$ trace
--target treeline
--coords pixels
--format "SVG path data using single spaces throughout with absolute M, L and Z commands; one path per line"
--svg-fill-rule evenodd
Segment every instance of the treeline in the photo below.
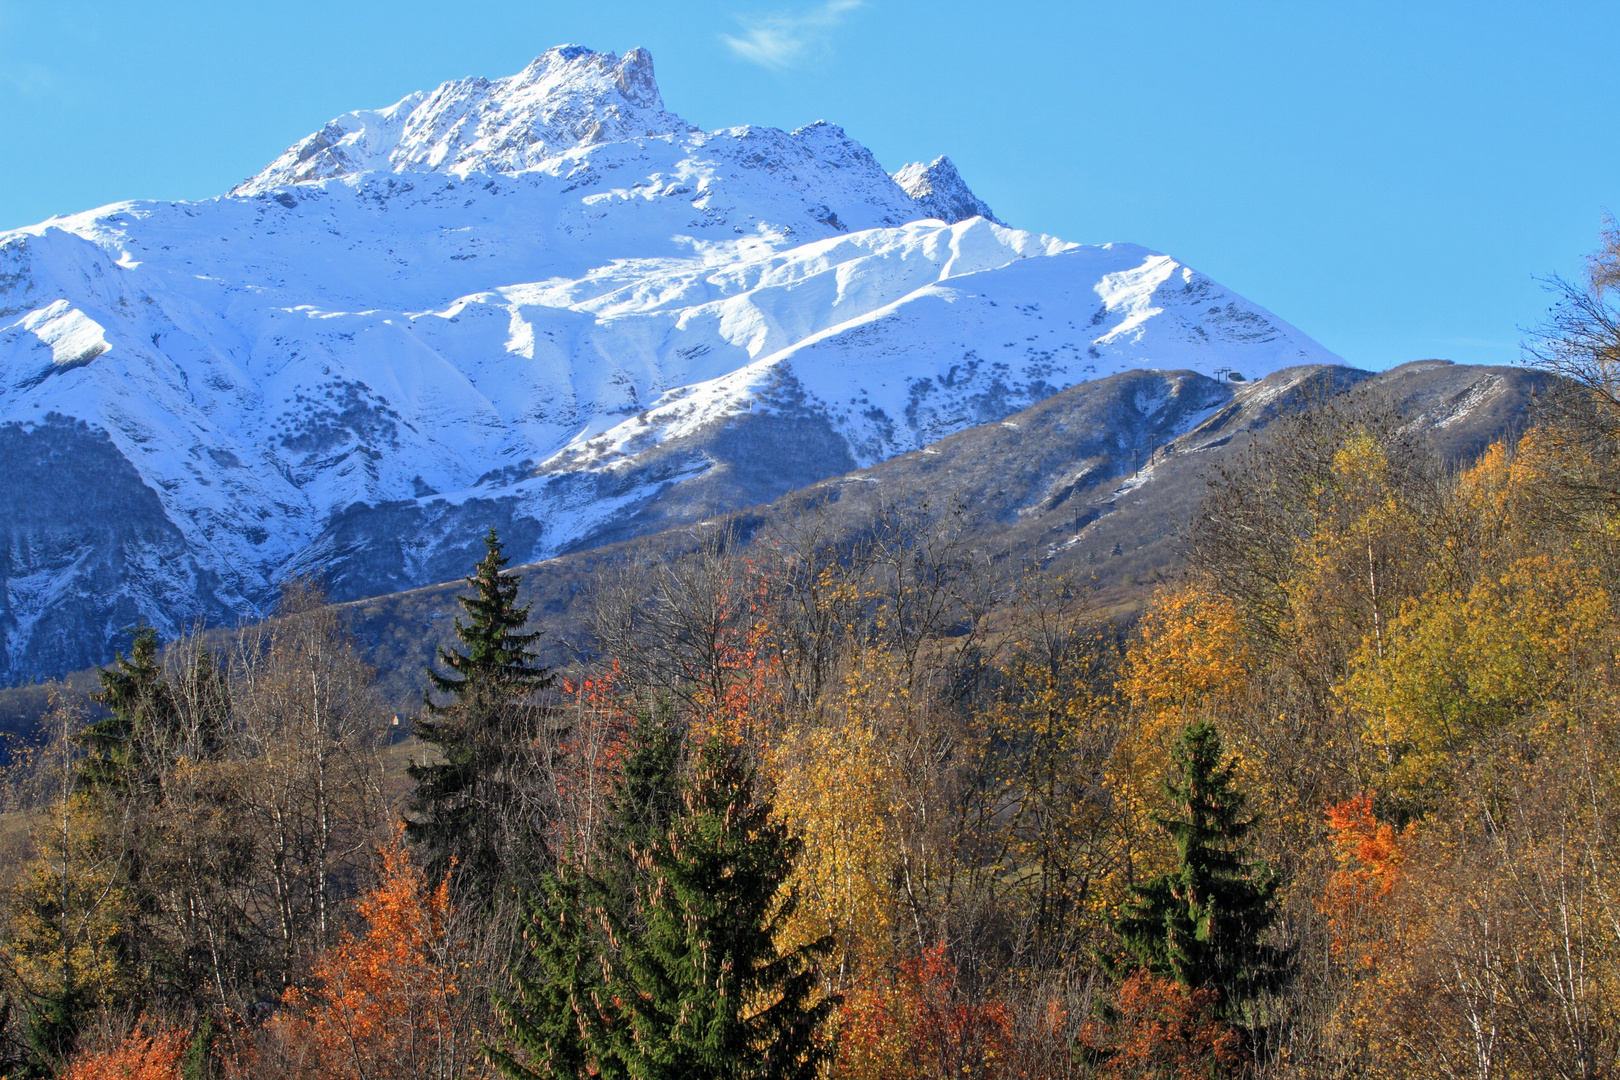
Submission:
M 58 700 L 47 739 L 11 767 L 8 828 L 25 853 L 6 888 L 0 954 L 8 1077 L 833 1077 L 842 1080 L 1047 1077 L 1604 1077 L 1620 1063 L 1620 871 L 1616 867 L 1620 546 L 1620 331 L 1605 293 L 1620 279 L 1612 243 L 1587 283 L 1566 289 L 1539 359 L 1563 377 L 1526 433 L 1461 466 L 1437 460 L 1399 411 L 1351 394 L 1275 424 L 1212 489 L 1187 538 L 1188 571 L 1135 614 L 1103 608 L 1081 579 L 1004 568 L 978 548 L 968 507 L 892 498 L 853 534 L 813 508 L 745 545 L 715 526 L 686 555 L 597 582 L 590 662 L 548 673 L 533 661 L 534 633 L 492 532 L 411 741 L 399 743 L 352 643 L 309 585 L 291 587 L 279 616 L 218 649 L 145 637 L 102 678 L 107 719 L 86 725 L 82 704 Z
M 11 1076 L 50 1075 L 86 1042 L 105 1041 L 144 1010 L 196 1026 L 198 1055 L 227 1018 L 254 1016 L 302 979 L 338 943 L 352 916 L 346 899 L 372 880 L 392 809 L 385 773 L 386 728 L 371 689 L 373 679 L 317 592 L 295 585 L 284 595 L 282 618 L 244 632 L 228 651 L 211 650 L 192 637 L 161 650 L 150 630 L 137 635 L 131 655 L 103 674 L 100 699 L 112 716 L 86 724 L 87 704 L 59 694 L 45 722 L 47 741 L 14 753 L 8 776 L 9 817 L 28 829 L 27 860 L 12 867 L 5 897 L 4 1012 Z

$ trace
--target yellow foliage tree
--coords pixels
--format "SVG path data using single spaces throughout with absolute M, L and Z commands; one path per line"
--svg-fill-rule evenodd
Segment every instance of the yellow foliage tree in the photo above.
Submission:
M 37 1055 L 60 1059 L 73 1047 L 82 1021 L 96 1009 L 121 1001 L 134 985 L 135 974 L 124 947 L 134 912 L 126 887 L 116 845 L 109 842 L 104 810 L 93 796 L 80 793 L 58 799 L 34 839 L 38 851 L 7 898 L 8 927 L 0 953 L 30 1011 L 30 1040 Z
M 852 966 L 874 961 L 887 953 L 893 916 L 892 887 L 896 858 L 897 762 L 887 736 L 910 705 L 910 696 L 891 658 L 871 652 L 854 660 L 836 697 L 826 707 L 821 721 L 792 725 L 772 749 L 771 762 L 776 788 L 775 811 L 805 843 L 793 882 L 803 898 L 787 935 L 794 944 L 813 941 L 830 932 L 837 934 L 840 973 L 848 973 Z
M 1246 700 L 1256 657 L 1243 629 L 1237 603 L 1199 584 L 1193 583 L 1158 593 L 1143 618 L 1139 640 L 1129 652 L 1122 687 L 1136 719 L 1132 742 L 1162 749 L 1165 762 L 1177 734 L 1196 718 L 1238 708 Z
M 1483 737 L 1522 721 L 1530 725 L 1523 733 L 1550 737 L 1570 717 L 1566 704 L 1580 698 L 1583 684 L 1603 669 L 1602 658 L 1613 656 L 1611 601 L 1596 568 L 1565 554 L 1542 554 L 1512 560 L 1501 572 L 1487 574 L 1466 589 L 1433 591 L 1407 604 L 1391 625 L 1381 651 L 1367 643 L 1342 691 L 1364 717 L 1374 768 L 1385 774 L 1388 789 L 1420 802 L 1432 799 L 1451 754 Z
M 1403 581 L 1410 576 L 1412 538 L 1419 530 L 1410 503 L 1402 497 L 1392 476 L 1389 453 L 1383 440 L 1366 430 L 1349 433 L 1332 457 L 1331 488 L 1322 495 L 1322 512 L 1317 515 L 1313 531 L 1300 545 L 1299 570 L 1284 587 L 1289 598 L 1294 652 L 1306 647 L 1313 658 L 1330 659 L 1354 650 L 1361 635 L 1369 635 L 1378 647 L 1391 604 L 1399 601 Z
M 1143 616 L 1139 635 L 1127 652 L 1121 688 L 1129 710 L 1129 720 L 1109 777 L 1110 786 L 1121 797 L 1120 810 L 1129 817 L 1128 835 L 1144 837 L 1148 851 L 1163 856 L 1147 815 L 1165 808 L 1161 781 L 1169 767 L 1171 747 L 1180 731 L 1197 718 L 1223 718 L 1247 710 L 1257 655 L 1243 627 L 1237 603 L 1197 582 L 1159 592 Z

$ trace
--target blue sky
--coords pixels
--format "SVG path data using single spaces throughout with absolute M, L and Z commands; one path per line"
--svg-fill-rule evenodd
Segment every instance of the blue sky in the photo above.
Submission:
M 571 41 L 618 53 L 640 44 L 652 50 L 667 106 L 703 128 L 753 123 L 790 127 L 826 117 L 866 144 L 888 168 L 946 153 L 1007 223 L 1083 242 L 1134 241 L 1171 253 L 1292 322 L 1353 363 L 1373 368 L 1436 355 L 1466 362 L 1510 362 L 1547 303 L 1536 277 L 1577 273 L 1610 207 L 1620 212 L 1619 3 L 1229 2 L 862 0 L 693 2 L 490 0 L 454 4 L 396 0 L 281 0 L 269 5 L 182 0 L 0 0 L 0 229 L 127 198 L 203 198 L 221 193 L 340 111 L 383 105 L 452 77 L 511 74 L 546 47 Z

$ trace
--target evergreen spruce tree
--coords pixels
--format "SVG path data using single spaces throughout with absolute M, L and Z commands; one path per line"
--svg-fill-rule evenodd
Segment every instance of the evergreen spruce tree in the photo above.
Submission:
M 118 654 L 113 667 L 98 672 L 102 689 L 91 698 L 111 710 L 111 716 L 86 726 L 76 737 L 87 753 L 78 770 L 80 783 L 87 789 L 140 803 L 155 804 L 161 800 L 160 776 L 165 766 L 181 756 L 194 760 L 215 758 L 224 746 L 224 731 L 230 711 L 228 681 L 220 658 L 211 650 L 199 647 L 188 651 L 170 680 L 158 655 L 157 633 L 152 627 L 137 627 L 129 657 Z
M 88 787 L 122 793 L 140 785 L 145 765 L 144 757 L 154 735 L 162 735 L 175 724 L 175 710 L 158 655 L 157 631 L 151 627 L 136 628 L 129 658 L 118 653 L 113 668 L 99 671 L 102 690 L 91 697 L 111 710 L 112 716 L 87 726 L 77 737 L 88 754 L 79 766 L 80 781 Z
M 485 536 L 486 554 L 466 581 L 475 595 L 459 598 L 469 620 L 456 619 L 455 631 L 466 652 L 438 649 L 438 659 L 449 671 L 428 670 L 431 689 L 424 699 L 426 715 L 415 724 L 416 736 L 437 749 L 439 761 L 412 763 L 407 772 L 416 785 L 406 831 L 430 880 L 437 880 L 455 866 L 457 899 L 485 903 L 492 901 L 501 882 L 532 871 L 544 854 L 545 784 L 536 775 L 538 745 L 545 735 L 546 711 L 533 697 L 552 683 L 552 676 L 529 652 L 539 632 L 524 632 L 530 607 L 516 603 L 520 579 L 501 573 L 507 562 L 494 528 Z M 435 703 L 433 691 L 450 697 L 446 703 Z
M 796 898 L 783 890 L 800 850 L 799 841 L 771 817 L 771 804 L 754 796 L 754 775 L 740 749 L 721 736 L 710 736 L 699 749 L 680 814 L 662 842 L 649 851 L 651 873 L 640 906 L 646 929 L 625 942 L 622 963 L 635 992 L 628 995 L 625 1024 L 614 1032 L 621 1055 L 634 1063 L 630 1073 L 649 1077 L 748 1080 L 810 1080 L 817 1075 L 823 1054 L 815 1035 L 837 1002 L 818 993 L 818 960 L 832 949 L 831 937 L 783 953 L 775 940 L 796 907 Z
M 180 663 L 165 665 L 159 657 L 157 632 L 150 627 L 137 628 L 129 657 L 117 655 L 113 667 L 98 672 L 102 688 L 93 698 L 113 714 L 84 728 L 76 738 L 87 754 L 78 764 L 75 801 L 95 839 L 100 858 L 113 869 L 108 884 L 116 887 L 122 906 L 119 931 L 110 942 L 119 969 L 132 975 L 137 991 L 123 1006 L 138 1004 L 142 995 L 192 991 L 198 987 L 196 959 L 176 950 L 165 934 L 165 875 L 174 871 L 168 850 L 170 822 L 164 823 L 167 779 L 175 762 L 215 759 L 222 751 L 230 707 L 226 674 L 217 655 L 203 647 L 183 651 Z M 67 1031 L 72 1009 L 85 1007 L 88 996 L 68 983 L 55 1004 L 37 1017 L 45 1033 Z M 219 926 L 211 927 L 211 942 L 226 940 L 227 933 Z
M 673 712 L 666 706 L 654 706 L 639 714 L 628 741 L 620 776 L 606 803 L 600 841 L 591 868 L 598 898 L 615 922 L 638 934 L 644 927 L 635 899 L 645 874 L 645 861 L 664 839 L 684 809 L 681 774 L 682 737 Z
M 522 1061 L 509 1050 L 491 1048 L 487 1055 L 501 1075 L 519 1080 L 569 1080 L 594 1074 L 610 1080 L 623 1076 L 609 1057 L 605 1069 L 597 1065 L 597 1050 L 603 1042 L 603 1025 L 612 1019 L 603 1013 L 609 1006 L 601 964 L 607 942 L 594 905 L 587 899 L 589 884 L 567 858 L 556 870 L 541 875 L 532 902 L 530 921 L 522 934 L 529 961 L 508 971 L 516 993 L 513 998 L 496 998 L 495 1006 L 507 1035 L 507 1042 L 523 1054 Z
M 128 901 L 127 922 L 115 939 L 118 965 L 124 970 L 148 975 L 166 959 L 153 945 L 152 923 L 161 907 L 148 879 L 153 844 L 150 827 L 151 811 L 161 803 L 162 757 L 178 725 L 178 711 L 159 656 L 157 633 L 153 627 L 136 628 L 129 657 L 117 653 L 113 668 L 98 671 L 102 690 L 91 698 L 111 710 L 111 716 L 86 726 L 76 738 L 87 754 L 77 766 L 78 798 L 92 812 L 105 852 L 117 869 L 116 884 Z M 61 998 L 38 1017 L 45 1041 L 64 1036 L 72 1009 L 82 1005 L 86 995 L 65 984 Z
M 612 1028 L 622 1022 L 607 982 L 622 940 L 645 929 L 635 903 L 646 875 L 645 859 L 681 812 L 680 736 L 667 709 L 640 713 L 628 737 L 621 773 L 605 806 L 599 841 L 587 860 L 570 858 L 539 879 L 524 940 L 529 961 L 510 970 L 516 997 L 495 1003 L 511 1044 L 523 1053 L 522 1063 L 509 1051 L 493 1050 L 489 1057 L 503 1075 L 518 1080 L 572 1080 L 593 1070 L 606 1080 L 628 1076 L 627 1064 L 612 1046 Z
M 113 715 L 86 726 L 73 737 L 87 752 L 74 769 L 73 793 L 64 793 L 56 811 L 66 816 L 71 808 L 91 810 L 99 835 L 97 859 L 109 855 L 116 875 L 96 885 L 109 885 L 127 897 L 143 877 L 142 815 L 137 811 L 158 797 L 151 780 L 151 751 L 155 736 L 173 725 L 174 710 L 158 657 L 157 635 L 153 627 L 136 628 L 130 655 L 117 654 L 113 668 L 99 671 L 102 691 L 91 698 L 107 707 Z M 30 922 L 60 943 L 59 983 L 48 990 L 36 992 L 25 1013 L 22 1028 L 24 1053 L 10 1077 L 53 1077 L 74 1050 L 81 1030 L 98 1003 L 66 943 L 75 940 L 75 925 L 88 921 L 84 910 L 69 909 L 78 892 L 67 882 L 73 855 L 64 820 L 61 848 L 56 852 L 63 880 L 59 891 L 14 898 Z M 136 971 L 141 960 L 145 918 L 151 912 L 135 903 L 127 914 L 135 917 L 105 944 L 120 975 Z
M 504 1053 L 491 1056 L 504 1075 L 522 1080 L 595 1074 L 611 1080 L 811 1080 L 824 1057 L 816 1034 L 838 1002 L 818 993 L 817 960 L 831 948 L 831 938 L 783 952 L 776 939 L 794 909 L 794 897 L 783 890 L 799 850 L 797 840 L 771 818 L 770 803 L 755 799 L 753 774 L 737 747 L 713 737 L 700 748 L 692 775 L 677 787 L 678 743 L 668 722 L 642 718 L 616 792 L 597 870 L 580 886 L 551 884 L 536 907 L 528 940 L 535 976 L 519 980 L 520 999 L 501 1008 L 510 1040 L 525 1053 L 527 1065 Z
M 1254 819 L 1245 815 L 1246 798 L 1234 785 L 1234 765 L 1222 761 L 1222 746 L 1215 727 L 1199 720 L 1183 730 L 1173 750 L 1166 791 L 1177 810 L 1173 815 L 1156 817 L 1157 824 L 1171 836 L 1175 850 L 1175 868 L 1133 889 L 1132 896 L 1115 928 L 1128 951 L 1151 973 L 1175 979 L 1183 988 L 1216 990 L 1220 1017 L 1235 1020 L 1257 995 L 1280 985 L 1287 972 L 1287 954 L 1261 941 L 1274 918 L 1277 878 L 1263 861 L 1251 859 L 1245 843 Z
M 71 1056 L 77 1044 L 81 1028 L 92 1013 L 84 989 L 65 979 L 64 984 L 57 992 L 36 1003 L 28 1015 L 24 1027 L 24 1036 L 27 1052 L 18 1075 L 25 1078 L 47 1078 L 59 1075 L 59 1070 Z

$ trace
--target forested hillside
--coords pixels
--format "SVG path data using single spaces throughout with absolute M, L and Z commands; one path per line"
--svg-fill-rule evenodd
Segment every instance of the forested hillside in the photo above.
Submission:
M 1460 464 L 1388 397 L 1345 395 L 1280 416 L 1212 473 L 1202 512 L 1182 536 L 1186 571 L 1157 585 L 1140 613 L 1100 599 L 1086 573 L 989 556 L 960 501 L 916 492 L 872 499 L 854 531 L 812 508 L 768 520 L 746 542 L 718 523 L 670 557 L 604 568 L 590 594 L 588 660 L 547 670 L 494 532 L 465 585 L 456 641 L 437 655 L 430 702 L 402 740 L 344 623 L 308 582 L 287 588 L 279 618 L 218 643 L 145 637 L 101 679 L 106 718 L 87 724 L 85 702 L 60 694 L 43 740 L 14 754 L 7 787 L 2 1010 L 7 1076 L 120 1077 L 1205 1077 L 1609 1077 L 1620 1062 L 1620 873 L 1615 866 L 1620 467 L 1619 326 L 1610 303 L 1620 252 L 1612 242 L 1587 283 L 1565 290 L 1537 356 L 1555 374 L 1521 433 Z
M 1237 467 L 1250 443 L 1278 418 L 1328 405 L 1390 415 L 1406 438 L 1419 441 L 1440 467 L 1470 463 L 1496 441 L 1517 439 L 1549 385 L 1545 373 L 1522 368 L 1458 365 L 1430 359 L 1374 373 L 1336 365 L 1295 366 L 1254 381 L 1228 382 L 1185 371 L 1135 371 L 1083 383 L 1004 419 L 956 433 L 915 452 L 797 489 L 771 502 L 728 514 L 696 501 L 654 533 L 522 567 L 522 598 L 546 632 L 536 645 L 545 662 L 564 665 L 597 651 L 591 627 L 597 580 L 621 563 L 658 562 L 689 556 L 709 529 L 722 528 L 742 558 L 762 558 L 784 529 L 816 531 L 833 548 L 851 547 L 869 536 L 884 503 L 925 501 L 953 518 L 966 543 L 1005 575 L 1029 564 L 1083 579 L 1098 605 L 1135 607 L 1154 585 L 1178 574 L 1185 562 L 1184 533 L 1200 512 L 1210 474 Z M 438 646 L 450 642 L 460 583 L 455 581 L 342 605 L 339 612 L 382 679 L 386 695 L 410 712 L 424 685 L 422 671 Z M 0 704 L 16 693 L 0 691 Z

